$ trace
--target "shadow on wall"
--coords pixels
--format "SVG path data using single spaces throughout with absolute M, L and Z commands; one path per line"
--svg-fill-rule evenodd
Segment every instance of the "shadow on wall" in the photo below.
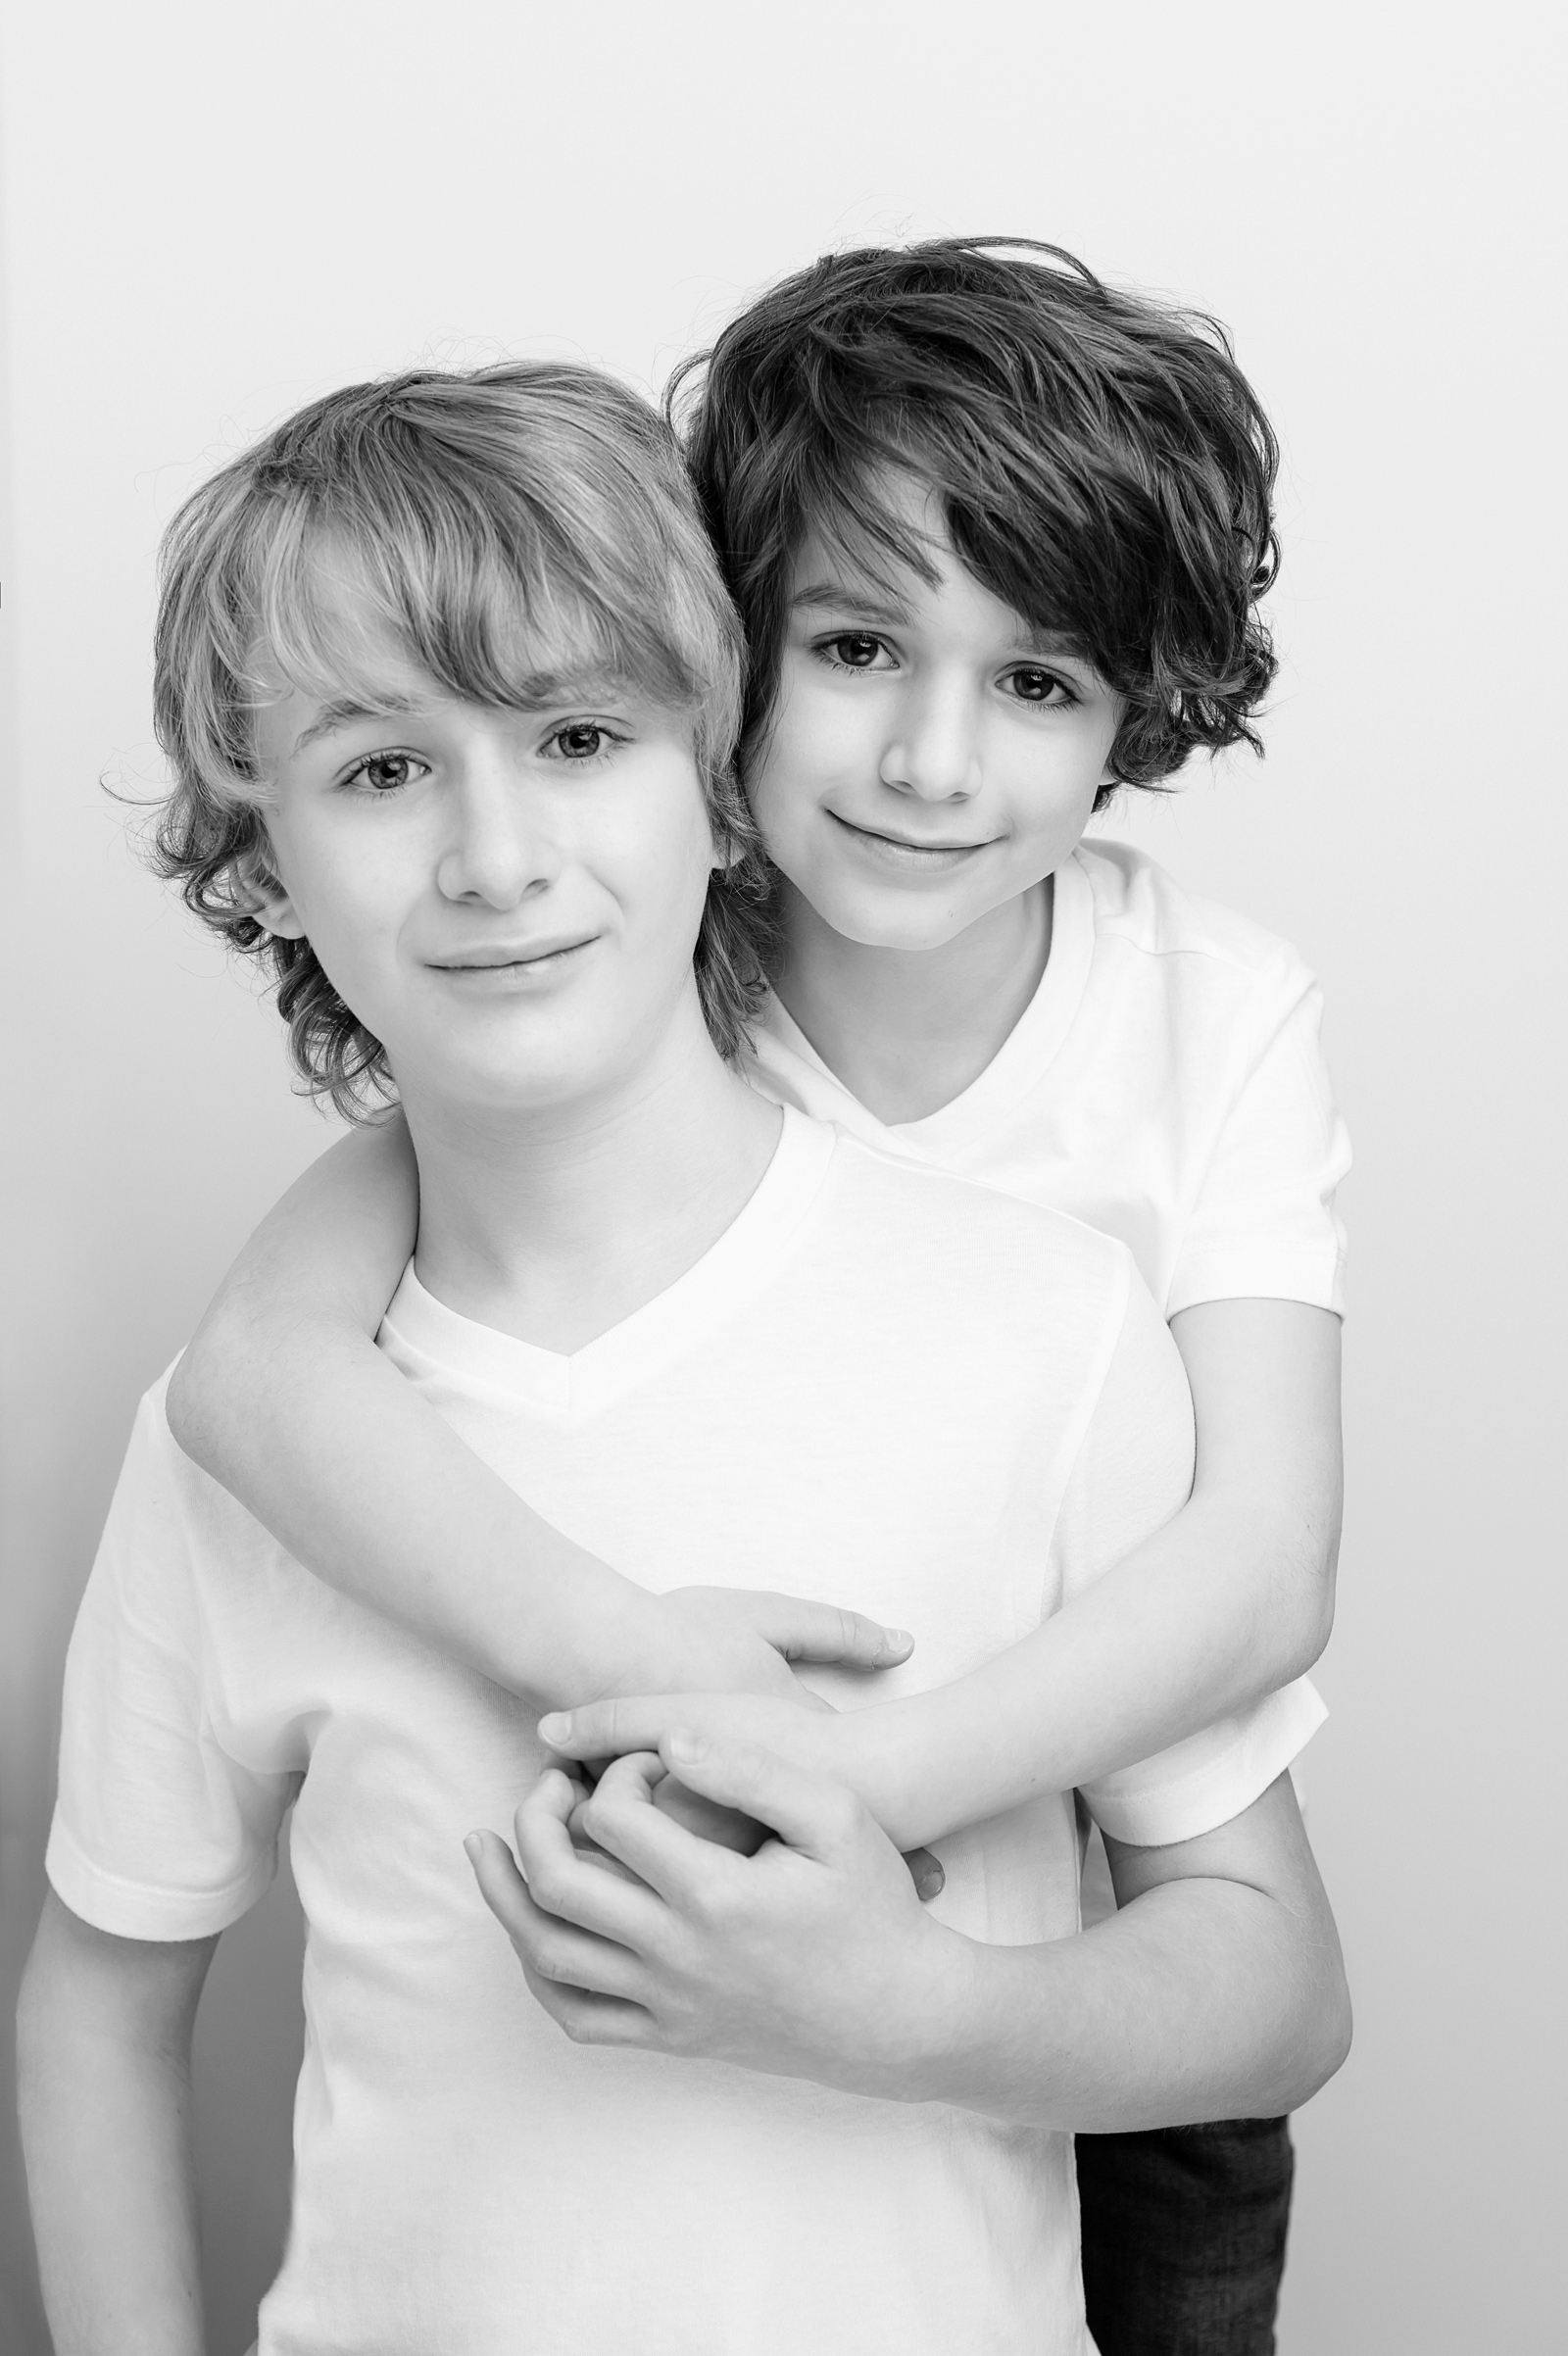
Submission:
M 212 2356 L 243 2356 L 255 2340 L 257 2307 L 280 2262 L 288 2214 L 293 2106 L 304 2037 L 301 1993 L 304 1925 L 285 1851 L 277 1880 L 258 1906 L 220 1939 L 203 1997 L 195 2039 L 197 2179 L 201 2201 L 208 2347 Z

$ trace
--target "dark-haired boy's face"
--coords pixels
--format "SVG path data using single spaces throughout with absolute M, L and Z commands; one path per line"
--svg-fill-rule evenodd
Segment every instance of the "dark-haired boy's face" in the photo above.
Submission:
M 834 930 L 858 944 L 906 952 L 939 948 L 978 923 L 1012 921 L 1024 897 L 1066 859 L 1080 840 L 1102 783 L 1123 707 L 1087 663 L 1042 638 L 963 568 L 948 544 L 938 508 L 911 489 L 902 495 L 929 547 L 935 582 L 901 564 L 879 581 L 823 537 L 809 536 L 794 564 L 791 608 L 772 725 L 747 775 L 748 794 L 772 857 L 792 889 Z

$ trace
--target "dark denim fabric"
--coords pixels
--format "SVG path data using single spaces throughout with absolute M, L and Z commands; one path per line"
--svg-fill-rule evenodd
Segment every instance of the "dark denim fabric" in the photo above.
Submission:
M 1088 2321 L 1101 2356 L 1273 2356 L 1275 2315 L 1284 2263 L 1294 2160 L 1285 2118 L 1076 2138 Z

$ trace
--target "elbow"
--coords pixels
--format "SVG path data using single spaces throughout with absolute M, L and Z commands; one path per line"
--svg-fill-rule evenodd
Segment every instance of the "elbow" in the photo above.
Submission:
M 212 1414 L 214 1388 L 213 1351 L 206 1323 L 176 1360 L 166 1390 L 165 1410 L 170 1430 L 182 1451 L 209 1472 L 214 1471 Z
M 1309 1672 L 1326 1648 L 1334 1623 L 1340 1534 L 1338 1519 L 1325 1537 L 1292 1564 L 1277 1600 L 1275 1624 L 1277 1685 L 1286 1685 Z
M 1353 2037 L 1353 2017 L 1349 1990 L 1341 1959 L 1336 1955 L 1326 1961 L 1308 1993 L 1281 2073 L 1281 2081 L 1274 2097 L 1280 2114 L 1300 2109 L 1335 2076 L 1348 2058 Z

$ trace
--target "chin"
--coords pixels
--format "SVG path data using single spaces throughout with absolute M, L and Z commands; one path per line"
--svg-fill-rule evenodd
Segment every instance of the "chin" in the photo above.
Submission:
M 943 948 L 976 920 L 973 912 L 939 908 L 928 903 L 919 905 L 910 900 L 881 899 L 869 906 L 858 900 L 843 904 L 817 903 L 819 911 L 838 934 L 864 947 L 906 953 L 928 952 Z

